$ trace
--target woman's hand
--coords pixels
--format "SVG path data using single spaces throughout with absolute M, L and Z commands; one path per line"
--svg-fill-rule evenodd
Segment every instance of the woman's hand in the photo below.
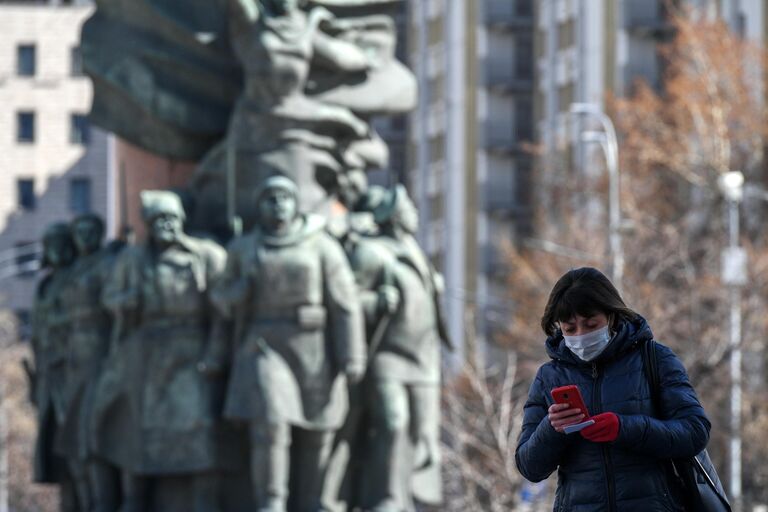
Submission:
M 559 404 L 555 403 L 550 406 L 548 410 L 548 418 L 553 428 L 559 433 L 563 433 L 563 427 L 578 423 L 584 419 L 584 414 L 578 409 L 569 407 L 569 404 Z

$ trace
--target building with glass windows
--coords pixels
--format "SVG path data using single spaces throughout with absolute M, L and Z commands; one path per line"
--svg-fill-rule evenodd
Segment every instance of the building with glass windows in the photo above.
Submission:
M 94 212 L 106 218 L 110 232 L 115 232 L 109 194 L 113 181 L 110 163 L 110 136 L 89 125 L 88 118 L 91 102 L 91 83 L 82 73 L 79 47 L 80 27 L 92 10 L 89 2 L 41 1 L 15 2 L 0 2 L 0 17 L 2 28 L 0 35 L 0 102 L 2 106 L 0 126 L 0 291 L 0 307 L 14 310 L 22 321 L 27 318 L 35 287 L 40 237 L 48 224 L 57 221 L 69 221 L 79 213 Z
M 641 79 L 656 88 L 661 87 L 663 61 L 658 53 L 658 44 L 672 37 L 667 10 L 670 5 L 697 7 L 705 16 L 720 16 L 737 34 L 763 42 L 768 26 L 768 11 L 763 0 L 676 0 L 670 3 L 664 0 L 609 0 L 592 2 L 584 0 L 540 0 L 537 4 L 535 34 L 537 84 L 535 98 L 536 130 L 547 154 L 567 152 L 582 166 L 588 156 L 573 146 L 573 133 L 568 111 L 572 102 L 589 102 L 605 108 L 605 99 L 610 95 L 620 97 L 630 93 L 636 80 Z
M 409 2 L 408 63 L 417 75 L 420 88 L 419 106 L 411 117 L 408 151 L 408 182 L 421 214 L 420 242 L 446 279 L 446 305 L 451 333 L 459 346 L 476 338 L 481 342 L 493 338 L 494 332 L 506 325 L 511 305 L 505 279 L 504 246 L 515 242 L 529 229 L 531 216 L 528 189 L 532 158 L 525 144 L 534 141 L 533 118 L 534 63 L 533 47 L 534 0 L 425 0 Z

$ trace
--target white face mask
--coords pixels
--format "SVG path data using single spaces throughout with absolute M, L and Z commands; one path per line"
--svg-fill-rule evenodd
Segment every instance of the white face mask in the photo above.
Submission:
M 604 327 L 580 336 L 564 336 L 566 346 L 578 357 L 584 361 L 589 362 L 596 358 L 607 346 L 612 339 L 608 324 Z

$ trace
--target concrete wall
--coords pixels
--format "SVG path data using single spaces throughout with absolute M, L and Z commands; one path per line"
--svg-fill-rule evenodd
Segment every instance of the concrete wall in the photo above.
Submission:
M 89 113 L 91 98 L 91 85 L 86 77 L 72 75 L 71 50 L 78 45 L 81 25 L 93 8 L 85 6 L 10 5 L 0 5 L 0 147 L 0 290 L 0 305 L 16 310 L 27 310 L 31 303 L 35 279 L 10 277 L 14 272 L 14 247 L 21 242 L 38 241 L 47 225 L 55 221 L 71 219 L 75 214 L 70 207 L 70 181 L 76 178 L 88 178 L 91 184 L 91 210 L 106 217 L 108 212 L 108 134 L 92 128 L 90 142 L 85 145 L 71 142 L 71 115 Z M 17 48 L 18 44 L 34 44 L 36 49 L 36 74 L 30 77 L 17 76 Z M 35 111 L 35 140 L 30 143 L 17 142 L 17 115 L 18 111 Z M 16 181 L 21 178 L 33 179 L 37 206 L 32 211 L 19 208 Z

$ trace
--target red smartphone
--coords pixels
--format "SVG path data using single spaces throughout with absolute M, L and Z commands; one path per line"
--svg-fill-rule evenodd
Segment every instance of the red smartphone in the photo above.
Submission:
M 579 389 L 576 385 L 567 385 L 552 389 L 551 392 L 552 397 L 557 404 L 567 404 L 572 408 L 579 409 L 584 415 L 585 419 L 590 417 L 589 413 Z

